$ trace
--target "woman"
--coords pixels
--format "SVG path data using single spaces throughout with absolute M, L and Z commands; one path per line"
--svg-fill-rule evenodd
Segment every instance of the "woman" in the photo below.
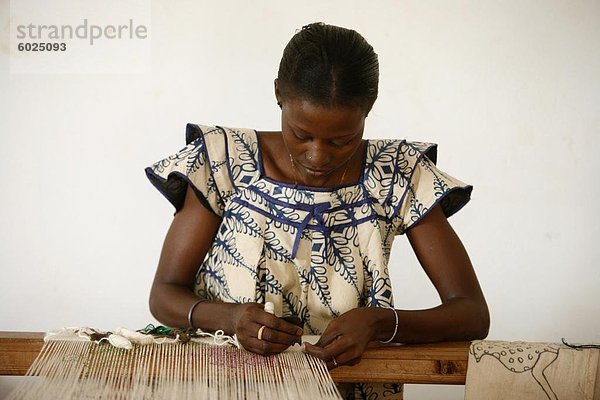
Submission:
M 365 121 L 378 95 L 378 56 L 357 31 L 316 23 L 305 26 L 286 45 L 275 82 L 275 95 L 281 111 L 281 132 L 264 132 L 187 124 L 187 147 L 147 169 L 148 178 L 178 209 L 165 240 L 150 298 L 150 310 L 159 321 L 170 326 L 191 326 L 208 331 L 221 330 L 236 336 L 245 349 L 264 355 L 279 353 L 300 340 L 302 334 L 321 334 L 318 344 L 305 346 L 307 352 L 324 360 L 330 368 L 358 362 L 369 341 L 414 343 L 484 338 L 490 325 L 487 306 L 465 249 L 446 219 L 468 202 L 472 188 L 435 168 L 436 145 L 398 140 L 363 140 Z M 394 310 L 387 265 L 394 236 L 406 233 L 412 247 L 442 299 L 440 306 L 426 310 Z M 374 388 L 358 385 L 356 394 L 366 397 Z M 275 304 L 274 316 L 263 309 L 267 300 Z

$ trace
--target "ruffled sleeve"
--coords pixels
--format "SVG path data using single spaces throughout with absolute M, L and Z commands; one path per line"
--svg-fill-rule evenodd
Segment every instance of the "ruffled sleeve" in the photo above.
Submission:
M 432 143 L 408 142 L 404 141 L 399 148 L 397 169 L 398 175 L 395 197 L 399 201 L 395 208 L 395 213 L 399 223 L 396 233 L 401 234 L 418 222 L 436 205 L 440 204 L 445 215 L 449 217 L 461 209 L 470 199 L 473 187 L 447 174 L 436 167 L 437 151 L 437 145 Z
M 225 144 L 222 129 L 192 124 L 186 124 L 186 146 L 178 152 L 153 164 L 145 169 L 146 174 L 151 183 L 172 203 L 177 213 L 183 206 L 186 189 L 189 184 L 202 204 L 218 216 L 222 217 L 226 198 L 232 191 L 232 185 L 227 169 Z

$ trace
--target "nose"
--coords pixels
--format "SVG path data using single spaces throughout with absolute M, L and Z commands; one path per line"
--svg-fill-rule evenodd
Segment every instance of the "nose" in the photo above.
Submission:
M 313 143 L 311 147 L 306 151 L 305 155 L 308 165 L 315 169 L 323 169 L 328 166 L 331 162 L 332 157 L 330 153 L 324 147 L 324 146 L 318 143 Z

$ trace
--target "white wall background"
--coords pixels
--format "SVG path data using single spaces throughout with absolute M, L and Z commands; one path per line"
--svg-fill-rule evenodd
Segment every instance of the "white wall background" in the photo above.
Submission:
M 492 323 L 489 339 L 548 341 L 600 341 L 600 216 L 600 160 L 600 2 L 591 0 L 423 1 L 220 1 L 151 1 L 151 72 L 134 74 L 10 74 L 8 50 L 9 1 L 1 0 L 0 88 L 0 330 L 42 331 L 63 326 L 83 325 L 110 329 L 123 325 L 137 329 L 153 321 L 147 306 L 147 297 L 163 238 L 174 213 L 169 203 L 147 182 L 142 168 L 182 147 L 186 122 L 278 130 L 279 112 L 272 90 L 282 49 L 298 27 L 317 20 L 353 28 L 362 33 L 379 54 L 381 66 L 380 97 L 367 121 L 367 138 L 404 138 L 439 142 L 438 166 L 475 186 L 472 202 L 450 220 L 470 253 L 490 306 Z M 391 265 L 398 308 L 431 307 L 438 303 L 437 295 L 417 262 L 404 236 L 396 241 Z M 440 398 L 461 397 L 457 389 L 443 392 Z M 52 7 L 40 0 L 39 7 Z

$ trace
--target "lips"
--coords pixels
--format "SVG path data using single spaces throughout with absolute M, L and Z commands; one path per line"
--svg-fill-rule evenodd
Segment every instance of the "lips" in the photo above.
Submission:
M 323 176 L 327 174 L 326 171 L 319 171 L 307 169 L 308 173 L 314 176 L 321 177 L 319 176 Z
M 318 177 L 324 176 L 330 173 L 332 171 L 326 170 L 320 170 L 307 167 L 303 165 L 302 167 L 307 171 L 307 173 L 313 176 Z

